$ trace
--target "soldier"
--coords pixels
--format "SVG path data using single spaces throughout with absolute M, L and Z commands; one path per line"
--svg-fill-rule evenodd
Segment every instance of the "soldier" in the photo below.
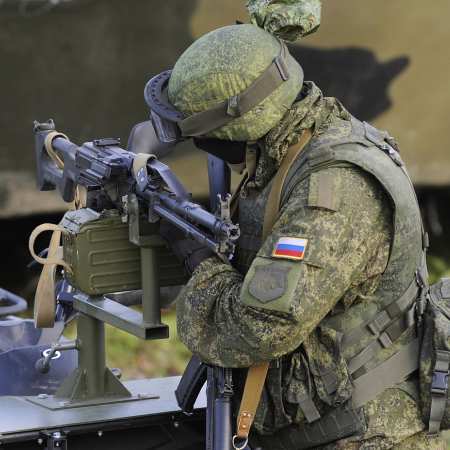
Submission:
M 332 449 L 378 448 L 411 449 L 446 449 L 442 435 L 426 440 L 428 425 L 422 422 L 417 371 L 408 362 L 417 360 L 416 302 L 426 281 L 422 224 L 418 207 L 406 170 L 392 138 L 351 116 L 336 98 L 326 98 L 312 81 L 304 81 L 303 71 L 280 39 L 255 25 L 236 25 L 213 31 L 195 42 L 180 58 L 171 73 L 163 74 L 163 81 L 168 82 L 168 105 L 151 113 L 159 139 L 167 141 L 192 136 L 196 146 L 226 161 L 234 171 L 246 173 L 236 195 L 239 200 L 237 216 L 242 232 L 234 258 L 214 254 L 165 224 L 161 234 L 193 275 L 178 299 L 177 312 L 179 337 L 195 355 L 208 364 L 233 368 L 238 408 L 248 367 L 271 362 L 250 435 L 250 446 L 267 450 L 319 448 Z M 395 355 L 407 355 L 400 362 Z

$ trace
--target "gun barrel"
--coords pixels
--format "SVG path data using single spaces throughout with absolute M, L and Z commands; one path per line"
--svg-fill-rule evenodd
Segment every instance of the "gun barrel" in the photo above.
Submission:
M 187 201 L 181 201 L 176 198 L 172 198 L 170 194 L 160 193 L 161 204 L 177 214 L 186 217 L 193 222 L 198 223 L 213 231 L 217 237 L 223 237 L 233 241 L 238 238 L 240 234 L 239 228 L 230 221 L 232 220 L 222 220 L 201 208 L 199 204 Z
M 218 252 L 219 246 L 218 242 L 213 239 L 213 238 L 197 228 L 196 227 L 177 215 L 169 209 L 161 205 L 154 205 L 153 209 L 156 214 L 165 219 L 172 224 L 183 231 L 186 235 L 196 240 L 201 243 L 206 247 L 214 252 Z

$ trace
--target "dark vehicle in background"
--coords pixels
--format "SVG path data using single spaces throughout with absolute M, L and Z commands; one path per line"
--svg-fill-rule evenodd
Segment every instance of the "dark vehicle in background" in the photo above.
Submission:
M 35 227 L 44 222 L 58 223 L 67 208 L 57 191 L 40 192 L 36 189 L 35 156 L 31 127 L 34 120 L 52 118 L 73 142 L 81 143 L 107 137 L 122 138 L 123 149 L 134 125 L 149 120 L 149 111 L 143 96 L 144 86 L 151 77 L 173 67 L 178 58 L 194 40 L 214 29 L 248 19 L 244 0 L 135 0 L 128 2 L 113 0 L 0 0 L 0 228 L 0 243 L 3 253 L 0 276 L 0 294 L 0 397 L 11 399 L 8 408 L 0 410 L 0 444 L 4 449 L 53 448 L 75 448 L 136 449 L 188 450 L 204 447 L 205 425 L 204 403 L 190 418 L 180 412 L 173 394 L 178 380 L 173 378 L 150 380 L 152 388 L 164 399 L 142 413 L 129 413 L 125 402 L 115 412 L 110 405 L 101 417 L 90 416 L 62 421 L 73 425 L 63 426 L 49 421 L 25 397 L 53 394 L 76 366 L 76 350 L 63 351 L 47 375 L 38 374 L 33 365 L 51 349 L 51 342 L 60 340 L 65 323 L 71 319 L 70 312 L 59 310 L 55 329 L 35 331 L 33 321 L 16 316 L 32 303 L 37 278 L 25 270 L 31 259 L 28 250 L 28 237 Z M 336 96 L 352 114 L 395 136 L 416 189 L 431 240 L 431 252 L 449 258 L 450 157 L 446 118 L 446 107 L 450 92 L 447 73 L 450 63 L 447 47 L 450 37 L 447 21 L 450 5 L 446 0 L 437 0 L 428 11 L 416 0 L 406 6 L 401 2 L 374 2 L 370 0 L 322 0 L 322 28 L 289 48 L 304 69 L 306 78 L 315 80 L 326 96 Z M 209 207 L 208 179 L 205 154 L 186 141 L 164 160 L 197 201 Z M 9 423 L 18 422 L 16 427 L 1 429 L 2 420 L 7 414 Z M 35 246 L 37 252 L 48 246 L 48 240 L 38 239 Z

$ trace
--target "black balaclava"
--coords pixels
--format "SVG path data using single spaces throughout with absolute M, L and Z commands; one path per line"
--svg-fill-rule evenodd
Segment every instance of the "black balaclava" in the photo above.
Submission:
M 247 143 L 240 141 L 231 141 L 213 138 L 195 138 L 194 136 L 193 141 L 195 146 L 200 149 L 230 164 L 239 164 L 245 162 L 246 147 Z

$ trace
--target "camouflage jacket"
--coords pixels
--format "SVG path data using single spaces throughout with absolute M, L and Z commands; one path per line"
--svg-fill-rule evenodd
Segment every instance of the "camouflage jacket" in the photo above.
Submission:
M 203 361 L 216 365 L 239 368 L 272 361 L 252 429 L 260 434 L 275 434 L 272 440 L 263 441 L 264 449 L 287 448 L 310 448 L 362 433 L 367 427 L 362 408 L 355 409 L 352 402 L 353 380 L 385 361 L 395 353 L 416 338 L 416 326 L 409 327 L 377 354 L 349 375 L 347 363 L 382 335 L 383 330 L 376 330 L 369 336 L 345 346 L 341 345 L 343 335 L 371 319 L 403 294 L 414 280 L 414 272 L 421 266 L 422 242 L 420 215 L 411 185 L 400 157 L 385 140 L 386 135 L 352 118 L 351 122 L 338 119 L 328 132 L 311 140 L 293 164 L 283 189 L 281 208 L 275 224 L 263 246 L 261 238 L 264 214 L 272 181 L 262 191 L 250 190 L 240 202 L 240 225 L 243 232 L 234 266 L 224 257 L 214 257 L 199 265 L 178 299 L 178 331 L 183 342 Z M 415 381 L 408 380 L 398 386 L 416 400 L 417 392 Z M 306 442 L 287 445 L 282 437 L 305 432 Z M 323 436 L 320 426 L 333 422 L 335 430 L 328 436 Z M 235 371 L 237 398 L 242 387 L 241 371 Z M 309 161 L 300 168 L 297 164 L 307 154 Z M 410 434 L 421 430 L 416 427 Z

